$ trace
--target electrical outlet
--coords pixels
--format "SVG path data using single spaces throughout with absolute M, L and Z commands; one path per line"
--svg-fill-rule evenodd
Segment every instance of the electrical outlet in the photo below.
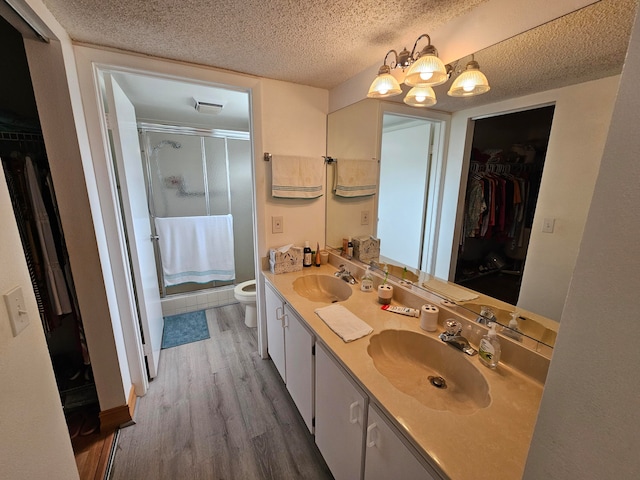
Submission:
M 555 218 L 544 218 L 543 223 L 542 232 L 545 233 L 553 233 L 554 229 L 555 222 Z
M 283 217 L 281 216 L 272 216 L 272 233 L 283 233 Z
M 24 299 L 21 287 L 18 286 L 3 295 L 6 307 L 8 311 L 14 338 L 29 325 L 29 316 L 26 310 Z
M 368 225 L 369 223 L 369 212 L 368 210 L 364 210 L 362 211 L 361 212 L 361 225 Z

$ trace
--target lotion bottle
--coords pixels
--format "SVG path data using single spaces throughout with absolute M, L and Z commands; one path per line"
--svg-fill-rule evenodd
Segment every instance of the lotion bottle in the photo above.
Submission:
M 309 245 L 309 241 L 305 241 L 305 243 L 303 251 L 303 267 L 311 267 L 312 265 L 312 253 L 311 249 Z
M 490 330 L 487 334 L 483 336 L 480 342 L 478 351 L 480 360 L 483 364 L 490 368 L 495 369 L 499 361 L 501 352 L 500 342 L 497 337 L 496 328 L 496 322 L 490 322 L 489 325 Z
M 348 238 L 347 247 L 347 258 L 351 259 L 353 256 L 353 247 L 352 238 L 350 237 Z

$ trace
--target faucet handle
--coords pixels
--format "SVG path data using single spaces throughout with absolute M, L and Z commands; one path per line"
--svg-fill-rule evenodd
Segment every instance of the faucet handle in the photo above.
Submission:
M 448 335 L 454 336 L 459 334 L 462 330 L 462 324 L 458 321 L 454 319 L 447 319 L 444 323 L 445 328 Z

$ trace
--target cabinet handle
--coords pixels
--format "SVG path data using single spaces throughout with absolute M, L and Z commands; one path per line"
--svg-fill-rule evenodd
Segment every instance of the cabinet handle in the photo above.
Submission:
M 374 432 L 377 428 L 377 424 L 374 422 L 368 426 L 367 431 L 366 439 L 367 447 L 371 448 L 372 447 L 376 446 L 376 441 L 374 437 Z
M 357 400 L 350 405 L 349 410 L 349 420 L 351 424 L 357 424 L 359 420 L 359 416 L 356 410 L 356 408 L 360 406 Z
M 280 321 L 282 322 L 283 318 L 283 311 L 282 307 L 276 307 L 276 318 Z
M 283 326 L 284 328 L 288 328 L 289 326 L 289 318 L 287 314 L 284 314 L 283 317 Z

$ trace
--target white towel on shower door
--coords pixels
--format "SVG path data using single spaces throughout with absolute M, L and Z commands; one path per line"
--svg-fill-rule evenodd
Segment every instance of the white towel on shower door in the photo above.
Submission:
M 233 230 L 233 219 L 231 215 L 158 218 L 154 219 L 159 240 L 165 287 L 189 282 L 200 283 L 207 283 L 214 280 L 229 281 L 235 279 Z

